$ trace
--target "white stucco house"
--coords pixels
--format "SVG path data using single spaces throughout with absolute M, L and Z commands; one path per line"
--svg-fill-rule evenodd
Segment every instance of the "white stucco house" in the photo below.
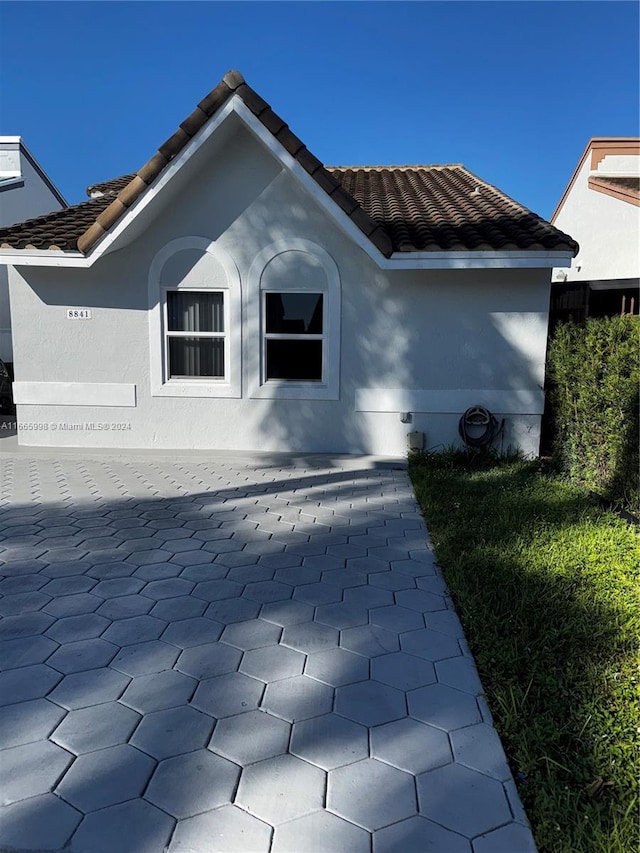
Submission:
M 427 447 L 457 443 L 459 416 L 472 404 L 482 404 L 507 421 L 504 442 L 538 453 L 551 269 L 570 265 L 576 242 L 460 165 L 325 167 L 237 72 L 229 72 L 137 173 L 89 187 L 90 201 L 0 232 L 0 260 L 9 265 L 16 379 L 14 391 L 20 422 L 19 441 L 32 445 L 365 453 L 404 456 L 409 432 L 423 432 Z
M 561 318 L 571 313 L 577 320 L 589 316 L 639 312 L 640 304 L 640 137 L 596 137 L 589 141 L 551 219 L 555 226 L 570 233 L 578 242 L 580 248 L 569 269 L 554 269 L 552 306 Z
M 0 228 L 5 227 L 29 218 L 67 207 L 67 203 L 59 191 L 35 159 L 20 136 L 0 136 Z M 13 358 L 7 270 L 6 266 L 0 266 L 0 359 L 6 362 L 12 362 Z

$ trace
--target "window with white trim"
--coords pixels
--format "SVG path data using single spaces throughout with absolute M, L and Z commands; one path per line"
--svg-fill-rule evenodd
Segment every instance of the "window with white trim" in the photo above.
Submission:
M 227 375 L 228 353 L 225 295 L 223 291 L 196 291 L 182 289 L 166 291 L 165 324 L 166 343 L 165 352 L 167 379 L 190 379 L 225 380 Z
M 312 292 L 276 292 L 264 291 L 263 296 L 263 351 L 264 381 L 323 382 L 325 345 L 324 338 L 324 294 Z

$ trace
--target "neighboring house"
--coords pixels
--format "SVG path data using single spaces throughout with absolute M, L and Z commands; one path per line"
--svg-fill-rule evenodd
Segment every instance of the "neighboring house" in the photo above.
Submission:
M 597 137 L 590 140 L 550 221 L 559 228 L 568 231 L 579 243 L 580 248 L 569 270 L 554 269 L 551 307 L 554 318 L 566 319 L 570 316 L 577 320 L 590 316 L 609 316 L 614 314 L 639 312 L 640 244 L 640 138 Z
M 33 217 L 68 207 L 65 200 L 29 151 L 20 136 L 0 136 L 0 228 Z M 9 363 L 13 362 L 7 268 L 0 266 L 0 359 Z
M 568 266 L 577 248 L 573 240 L 461 166 L 325 167 L 236 72 L 230 72 L 137 173 L 89 188 L 92 199 L 61 212 L 0 231 L 0 260 L 10 266 L 18 415 L 35 427 L 18 432 L 23 444 L 151 448 L 206 448 L 263 451 L 346 452 L 404 455 L 409 431 L 424 432 L 427 447 L 457 443 L 459 417 L 471 404 L 483 404 L 507 420 L 504 442 L 538 453 L 551 267 Z

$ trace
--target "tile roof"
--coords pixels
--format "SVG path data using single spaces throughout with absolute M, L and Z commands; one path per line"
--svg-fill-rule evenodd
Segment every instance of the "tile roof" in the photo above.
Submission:
M 285 149 L 385 256 L 398 252 L 470 250 L 545 250 L 578 251 L 575 241 L 492 186 L 480 180 L 460 165 L 438 166 L 324 167 L 255 91 L 248 86 L 239 72 L 231 71 L 202 101 L 158 151 L 135 175 L 127 175 L 87 187 L 88 194 L 103 193 L 92 200 L 56 213 L 0 230 L 0 248 L 29 248 L 87 252 L 104 236 L 206 122 L 235 94 Z

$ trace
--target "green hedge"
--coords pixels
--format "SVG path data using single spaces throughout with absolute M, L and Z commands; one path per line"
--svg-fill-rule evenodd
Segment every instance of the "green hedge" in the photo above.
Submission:
M 636 510 L 638 506 L 640 347 L 640 320 L 638 316 L 622 315 L 609 318 L 590 318 L 583 324 L 568 323 L 558 326 L 550 343 L 548 359 L 548 374 L 551 381 L 551 401 L 556 430 L 555 443 L 555 458 L 572 481 Z

